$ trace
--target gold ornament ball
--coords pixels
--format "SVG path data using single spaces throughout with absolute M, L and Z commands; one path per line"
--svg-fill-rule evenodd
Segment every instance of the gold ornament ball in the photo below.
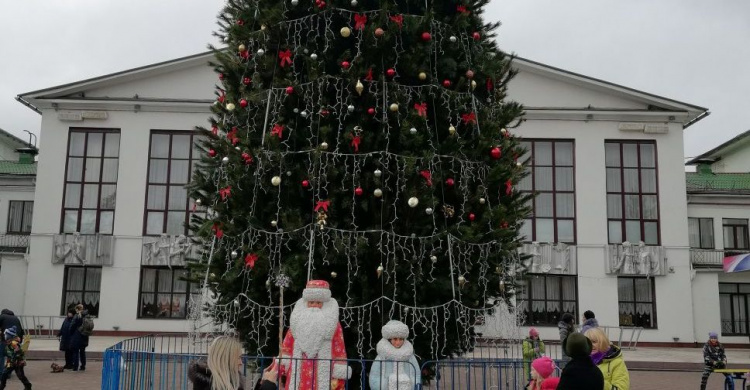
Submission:
M 431 257 L 430 255 L 430 260 L 434 263 L 436 263 L 438 259 L 437 256 L 433 255 Z
M 364 90 L 364 85 L 358 80 L 356 85 L 355 88 L 356 92 L 361 96 Z
M 413 208 L 416 207 L 419 203 L 419 201 L 417 197 L 410 197 L 408 201 L 408 205 Z
M 425 81 L 427 78 L 427 76 L 425 72 L 420 72 L 418 76 L 421 81 Z
M 327 150 L 329 145 L 328 144 L 327 142 L 322 142 L 320 145 L 320 149 L 323 150 Z
M 452 124 L 449 128 L 449 134 L 452 136 L 456 134 L 456 129 Z
M 502 128 L 500 131 L 503 135 L 507 134 L 508 130 L 506 128 Z
M 281 177 L 279 176 L 274 176 L 271 181 L 272 185 L 275 186 L 279 186 L 281 183 Z
M 235 104 L 231 103 L 229 103 L 226 105 L 226 109 L 229 111 L 231 111 L 235 110 Z
M 331 274 L 330 274 L 332 278 L 336 278 L 337 276 L 337 272 L 333 271 L 332 270 Z
M 275 227 L 279 224 L 278 223 L 276 220 L 272 220 L 271 223 L 272 226 Z
M 472 80 L 471 83 L 471 89 L 474 90 L 476 89 L 477 83 L 475 80 Z
M 390 105 L 390 111 L 395 112 L 397 112 L 399 109 L 399 105 L 396 103 L 394 103 Z
M 378 198 L 382 197 L 383 193 L 381 189 L 380 190 L 379 188 L 374 190 L 373 195 Z
M 341 36 L 345 38 L 348 38 L 351 34 L 351 29 L 348 27 L 343 27 L 340 31 Z
M 239 52 L 245 52 L 247 50 L 246 45 L 242 44 L 240 44 L 238 48 Z
M 265 31 L 267 28 L 268 27 L 264 24 L 262 24 L 261 27 L 261 31 Z

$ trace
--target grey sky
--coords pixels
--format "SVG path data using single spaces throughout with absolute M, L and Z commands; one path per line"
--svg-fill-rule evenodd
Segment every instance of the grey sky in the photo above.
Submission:
M 712 115 L 686 130 L 685 156 L 694 156 L 750 128 L 750 111 L 747 98 L 750 87 L 750 2 L 743 0 L 618 0 L 495 0 L 487 7 L 486 18 L 503 22 L 498 39 L 503 49 L 533 60 L 674 99 L 710 108 Z M 25 0 L 4 2 L 0 9 L 0 127 L 22 137 L 24 128 L 37 132 L 41 124 L 40 117 L 13 100 L 18 94 L 201 52 L 211 41 L 217 15 L 224 0 Z

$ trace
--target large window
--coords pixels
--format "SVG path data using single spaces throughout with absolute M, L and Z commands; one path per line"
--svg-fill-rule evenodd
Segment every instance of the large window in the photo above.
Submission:
M 575 218 L 576 214 L 575 201 L 574 146 L 573 141 L 545 140 L 525 140 L 522 144 L 528 151 L 524 158 L 529 158 L 528 169 L 530 174 L 519 183 L 518 188 L 522 191 L 536 194 L 532 206 L 532 215 L 524 221 L 521 236 L 525 236 L 527 241 L 576 243 L 576 235 Z
M 748 237 L 748 219 L 723 219 L 724 249 L 729 250 L 745 250 L 750 249 Z
M 713 218 L 688 218 L 689 226 L 689 240 L 691 248 L 708 249 L 715 249 L 714 237 Z
M 657 328 L 656 315 L 656 306 L 654 278 L 636 277 L 619 277 L 618 282 L 619 326 L 637 326 L 647 328 Z
M 750 325 L 748 321 L 748 305 L 750 302 L 750 284 L 742 283 L 719 283 L 720 303 L 721 329 L 723 335 L 750 335 Z
M 577 319 L 577 275 L 562 275 L 528 274 L 525 288 L 522 288 L 519 297 L 520 306 L 524 313 L 524 321 L 526 325 L 547 325 L 554 326 L 560 321 L 562 314 L 567 313 L 573 314 Z
M 195 145 L 197 138 L 192 132 L 160 131 L 152 131 L 151 136 L 151 142 L 149 158 L 149 168 L 145 218 L 144 235 L 159 235 L 164 233 L 172 235 L 188 234 L 188 226 L 191 213 L 194 208 L 193 201 L 188 198 L 186 185 L 190 180 L 199 158 L 199 154 Z
M 101 277 L 102 267 L 76 266 L 66 266 L 65 269 L 63 299 L 61 307 L 61 315 L 65 315 L 68 307 L 83 304 L 92 316 L 98 316 L 100 299 Z
M 175 267 L 170 268 L 162 267 L 141 267 L 140 293 L 138 318 L 171 318 L 184 319 L 187 315 L 187 306 L 190 295 L 199 293 L 198 284 L 188 282 L 183 279 L 187 276 L 187 269 Z
M 18 234 L 29 234 L 31 230 L 34 201 L 9 201 L 9 207 L 7 233 Z
M 120 137 L 118 130 L 71 129 L 69 138 L 63 210 L 62 233 L 68 233 L 79 232 L 83 234 L 91 234 L 95 233 L 112 234 L 113 229 L 118 170 L 119 145 Z
M 606 141 L 605 146 L 606 175 L 608 230 L 609 242 L 615 244 L 625 241 L 636 243 L 642 241 L 649 245 L 660 245 L 656 150 L 656 145 L 650 141 Z

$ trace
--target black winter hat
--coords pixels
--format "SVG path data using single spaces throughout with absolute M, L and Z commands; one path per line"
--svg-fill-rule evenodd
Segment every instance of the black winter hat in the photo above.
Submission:
M 580 333 L 574 332 L 569 335 L 563 340 L 562 345 L 563 349 L 567 355 L 573 358 L 579 358 L 586 357 L 590 356 L 592 349 L 592 343 L 587 337 Z

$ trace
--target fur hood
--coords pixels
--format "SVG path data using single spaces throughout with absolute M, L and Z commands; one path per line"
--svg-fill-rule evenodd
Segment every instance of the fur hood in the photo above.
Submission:
M 386 339 L 381 339 L 378 343 L 376 347 L 377 354 L 384 360 L 391 361 L 408 361 L 414 353 L 413 346 L 409 341 L 405 340 L 401 348 L 396 348 Z

